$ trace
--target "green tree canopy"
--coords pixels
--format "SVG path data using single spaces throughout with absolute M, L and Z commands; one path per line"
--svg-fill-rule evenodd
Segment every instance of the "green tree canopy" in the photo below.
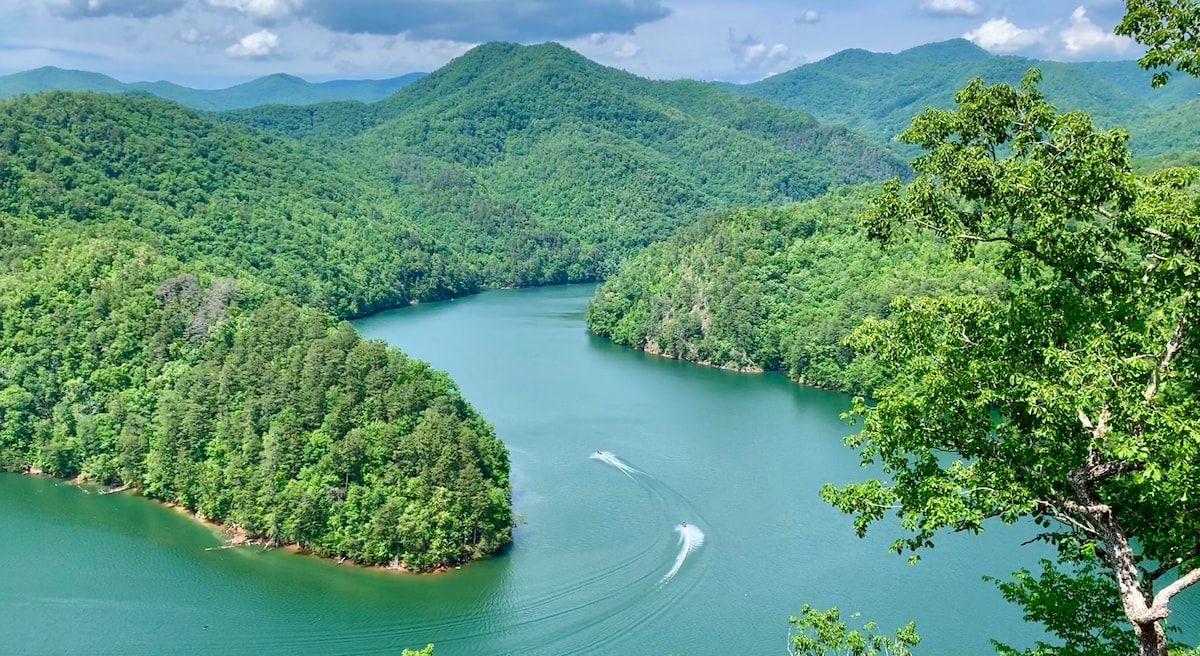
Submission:
M 1132 37 L 1149 48 L 1139 60 L 1139 64 L 1146 69 L 1164 68 L 1173 65 L 1176 70 L 1195 76 L 1200 74 L 1200 32 L 1195 29 L 1200 23 L 1200 4 L 1194 0 L 1126 0 L 1127 13 L 1115 30 L 1116 34 Z M 1166 84 L 1170 75 L 1170 71 L 1159 71 L 1153 75 L 1152 86 L 1160 87 Z
M 1033 518 L 1067 561 L 1099 563 L 1114 578 L 1118 603 L 1135 632 L 1142 655 L 1165 655 L 1167 642 L 1162 623 L 1176 594 L 1200 580 L 1200 415 L 1195 403 L 1200 367 L 1194 327 L 1200 319 L 1195 290 L 1200 268 L 1200 220 L 1192 170 L 1169 169 L 1145 178 L 1132 174 L 1123 130 L 1097 131 L 1085 113 L 1057 113 L 1037 90 L 1038 73 L 1032 70 L 1020 88 L 975 82 L 958 94 L 956 110 L 930 110 L 918 116 L 900 138 L 925 150 L 913 165 L 919 176 L 910 184 L 889 183 L 864 218 L 873 236 L 887 242 L 921 229 L 938 233 L 964 259 L 982 242 L 1000 246 L 998 266 L 1011 282 L 1010 289 L 996 297 L 950 294 L 895 302 L 887 319 L 869 319 L 854 333 L 851 344 L 884 362 L 889 383 L 877 390 L 873 405 L 858 399 L 854 410 L 863 430 L 848 441 L 866 460 L 880 463 L 889 478 L 823 489 L 822 496 L 855 517 L 859 534 L 893 509 L 908 533 L 893 544 L 896 551 L 920 552 L 943 530 L 981 531 L 987 519 Z

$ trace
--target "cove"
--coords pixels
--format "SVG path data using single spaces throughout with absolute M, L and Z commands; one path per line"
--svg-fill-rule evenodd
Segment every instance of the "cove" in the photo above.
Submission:
M 450 373 L 511 449 L 515 510 L 525 516 L 506 555 L 444 574 L 408 577 L 255 547 L 222 550 L 217 533 L 170 509 L 132 495 L 86 493 L 60 480 L 0 475 L 0 563 L 0 651 L 7 653 L 185 653 L 392 654 L 433 641 L 438 656 L 509 654 L 785 654 L 788 617 L 804 603 L 861 613 L 888 628 L 917 620 L 923 654 L 989 654 L 989 636 L 1020 644 L 1039 636 L 981 575 L 1004 576 L 1048 553 L 1021 545 L 1029 529 L 994 525 L 979 536 L 946 536 L 915 567 L 886 550 L 894 534 L 883 525 L 864 541 L 854 537 L 850 519 L 820 502 L 820 484 L 858 479 L 865 474 L 840 438 L 852 430 L 837 417 L 849 404 L 844 395 L 796 386 L 781 376 L 737 374 L 630 352 L 586 333 L 582 309 L 595 288 L 587 285 L 499 292 L 387 312 L 355 322 L 365 336 L 382 338 Z M 1174 619 L 1190 643 L 1200 641 L 1200 606 L 1193 591 L 1181 598 Z

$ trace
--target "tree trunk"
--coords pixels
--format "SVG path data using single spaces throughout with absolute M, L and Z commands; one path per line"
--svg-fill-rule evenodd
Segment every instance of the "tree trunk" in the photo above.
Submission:
M 1155 621 L 1147 623 L 1134 625 L 1139 647 L 1139 656 L 1167 656 L 1167 642 L 1164 630 L 1159 622 Z

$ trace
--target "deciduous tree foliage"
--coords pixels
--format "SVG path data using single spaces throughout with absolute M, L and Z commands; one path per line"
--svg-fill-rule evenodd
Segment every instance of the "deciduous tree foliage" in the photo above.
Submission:
M 1194 76 L 1200 75 L 1200 33 L 1196 28 L 1200 23 L 1200 4 L 1194 0 L 1126 0 L 1127 13 L 1115 30 L 1116 34 L 1132 37 L 1149 48 L 1139 60 L 1139 64 L 1145 69 L 1157 69 L 1172 66 L 1178 71 Z M 1152 84 L 1156 87 L 1165 86 L 1170 76 L 1170 71 L 1159 71 L 1154 73 Z
M 908 533 L 894 544 L 896 551 L 921 551 L 943 530 L 978 531 L 993 517 L 1009 523 L 1031 516 L 1067 561 L 1095 562 L 1112 577 L 1119 603 L 1144 655 L 1167 653 L 1164 623 L 1173 597 L 1200 579 L 1200 409 L 1195 402 L 1200 375 L 1200 350 L 1197 345 L 1200 222 L 1192 170 L 1168 169 L 1144 178 L 1132 174 L 1123 130 L 1097 131 L 1085 113 L 1057 113 L 1038 92 L 1034 70 L 1019 88 L 975 82 L 958 94 L 956 110 L 930 110 L 917 117 L 900 138 L 926 151 L 913 164 L 919 176 L 909 186 L 889 182 L 864 219 L 874 237 L 892 242 L 911 230 L 933 230 L 964 258 L 982 243 L 1000 245 L 998 265 L 1012 287 L 997 297 L 953 295 L 896 300 L 887 319 L 867 319 L 850 341 L 885 364 L 887 384 L 876 391 L 873 405 L 859 400 L 854 408 L 863 430 L 849 441 L 866 460 L 880 463 L 890 478 L 823 489 L 824 497 L 854 516 L 859 534 L 892 510 Z
M 820 611 L 805 604 L 800 616 L 789 619 L 795 633 L 789 635 L 788 653 L 792 656 L 911 656 L 910 648 L 919 643 L 920 639 L 915 630 L 915 625 L 911 623 L 897 630 L 894 638 L 877 632 L 877 627 L 874 622 L 866 622 L 862 629 L 851 629 L 841 618 L 840 613 L 836 608 Z M 858 619 L 857 613 L 852 619 Z

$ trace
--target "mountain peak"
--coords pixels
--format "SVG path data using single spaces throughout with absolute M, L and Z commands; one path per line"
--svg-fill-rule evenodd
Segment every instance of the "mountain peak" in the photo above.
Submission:
M 937 59 L 943 61 L 972 61 L 990 58 L 994 55 L 973 42 L 964 38 L 957 38 L 949 40 L 925 44 L 904 50 L 897 54 L 901 56 L 918 59 Z
M 513 87 L 536 82 L 542 76 L 582 76 L 631 75 L 601 65 L 558 43 L 527 45 L 504 42 L 490 42 L 475 47 L 408 87 L 406 93 L 393 99 L 400 106 L 444 101 L 452 95 L 468 88 L 484 89 L 494 92 L 500 89 L 507 89 L 511 95 L 520 96 Z
M 451 68 L 457 65 L 470 65 L 486 67 L 498 67 L 510 62 L 530 63 L 540 61 L 556 60 L 560 61 L 581 62 L 598 67 L 599 65 L 567 47 L 554 42 L 547 42 L 539 44 L 525 45 L 506 42 L 490 42 L 474 47 L 448 64 L 443 68 Z

